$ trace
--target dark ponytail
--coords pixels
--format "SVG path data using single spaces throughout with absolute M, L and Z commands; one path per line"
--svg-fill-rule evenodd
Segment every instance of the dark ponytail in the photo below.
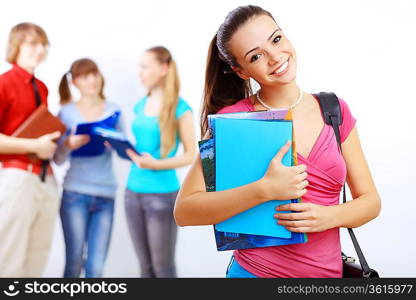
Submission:
M 209 114 L 214 114 L 224 107 L 232 105 L 242 99 L 250 96 L 252 92 L 249 80 L 244 80 L 232 71 L 232 67 L 237 67 L 239 66 L 235 58 L 229 50 L 229 41 L 238 28 L 251 18 L 258 15 L 268 15 L 273 19 L 272 15 L 261 7 L 249 5 L 239 7 L 230 12 L 223 23 L 219 28 L 217 33 L 212 40 L 209 47 L 206 66 L 205 81 L 203 100 L 200 123 L 201 129 L 201 138 L 205 135 L 208 129 L 207 118 Z
M 68 72 L 64 74 L 60 82 L 59 86 L 60 104 L 63 105 L 72 101 L 72 97 L 68 82 L 68 80 L 67 76 L 69 72 Z
M 235 73 L 231 70 L 230 65 L 220 58 L 220 54 L 217 45 L 217 35 L 215 35 L 211 42 L 209 47 L 206 68 L 204 93 L 203 98 L 204 103 L 201 114 L 201 137 L 205 134 L 208 128 L 207 119 L 208 114 L 212 114 L 215 113 L 225 106 L 231 105 L 237 101 L 247 96 L 247 83 Z

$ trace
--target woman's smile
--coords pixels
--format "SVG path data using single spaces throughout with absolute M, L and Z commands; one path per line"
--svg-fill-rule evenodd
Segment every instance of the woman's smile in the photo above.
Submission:
M 272 72 L 268 75 L 276 76 L 279 77 L 285 74 L 286 74 L 289 69 L 289 62 L 290 58 L 289 58 L 284 62 Z

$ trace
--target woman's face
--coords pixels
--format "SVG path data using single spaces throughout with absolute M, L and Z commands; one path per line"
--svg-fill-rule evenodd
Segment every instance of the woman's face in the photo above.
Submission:
M 257 81 L 260 85 L 269 85 L 284 84 L 292 82 L 296 77 L 296 70 L 297 64 L 295 51 L 288 39 L 287 39 L 273 19 L 266 15 L 260 15 L 250 19 L 235 32 L 229 43 L 231 52 L 237 60 L 239 66 L 233 68 L 239 76 L 246 80 L 251 77 Z
M 101 74 L 97 72 L 90 72 L 92 73 L 83 74 L 78 76 L 73 79 L 73 83 L 79 90 L 81 94 L 81 95 L 88 96 L 99 96 L 103 84 L 103 80 Z
M 142 56 L 139 63 L 139 78 L 142 85 L 149 91 L 159 86 L 163 80 L 167 73 L 167 67 L 168 67 L 166 63 L 161 63 L 157 60 L 155 52 L 146 51 Z

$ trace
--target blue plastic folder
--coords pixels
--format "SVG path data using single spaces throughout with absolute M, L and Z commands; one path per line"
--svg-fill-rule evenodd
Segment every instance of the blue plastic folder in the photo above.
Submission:
M 78 149 L 71 152 L 71 156 L 76 157 L 91 156 L 95 156 L 103 154 L 105 150 L 104 142 L 102 138 L 96 134 L 95 130 L 96 128 L 115 129 L 121 113 L 117 111 L 105 117 L 101 120 L 93 122 L 82 123 L 77 125 L 74 134 L 88 134 L 90 137 L 90 142 L 83 146 Z
M 122 132 L 119 132 L 111 129 L 107 129 L 99 127 L 94 128 L 95 135 L 96 134 L 104 140 L 108 142 L 111 146 L 117 153 L 120 157 L 124 159 L 131 160 L 129 156 L 127 155 L 126 151 L 129 149 L 135 152 L 139 155 L 141 155 L 128 140 L 124 135 Z
M 96 127 L 111 129 L 115 129 L 119 119 L 120 115 L 120 111 L 117 111 L 105 117 L 101 120 L 93 122 L 91 122 L 81 123 L 77 125 L 75 130 L 75 134 L 87 134 L 92 135 L 96 134 L 95 129 Z
M 245 185 L 262 178 L 268 168 L 270 162 L 281 147 L 285 145 L 288 140 L 292 140 L 292 121 L 284 120 L 275 120 L 271 121 L 217 118 L 214 123 L 216 135 L 215 139 L 216 179 L 216 190 L 221 191 Z M 276 212 L 276 206 L 289 203 L 292 201 L 270 200 L 217 224 L 215 228 L 219 231 L 287 238 L 291 238 L 291 232 L 281 225 L 277 224 L 277 220 L 273 217 Z M 292 149 L 290 149 L 283 158 L 282 163 L 287 166 L 291 166 Z

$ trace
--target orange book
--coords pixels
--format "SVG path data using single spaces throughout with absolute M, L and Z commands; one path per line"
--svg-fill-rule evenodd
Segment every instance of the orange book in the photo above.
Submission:
M 63 124 L 59 118 L 50 113 L 46 105 L 42 104 L 18 127 L 11 136 L 21 138 L 37 138 L 43 135 L 57 131 L 61 132 L 61 134 L 64 134 L 66 130 L 66 126 Z

